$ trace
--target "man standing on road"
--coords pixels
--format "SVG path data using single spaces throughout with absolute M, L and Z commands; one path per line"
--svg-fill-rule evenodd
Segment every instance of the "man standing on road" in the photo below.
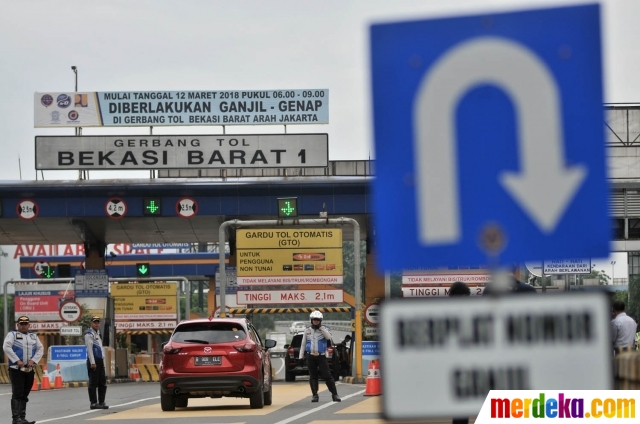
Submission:
M 84 339 L 87 352 L 87 365 L 89 380 L 89 384 L 88 388 L 90 403 L 90 409 L 106 409 L 110 408 L 105 403 L 105 398 L 107 389 L 106 384 L 106 378 L 104 361 L 102 347 L 102 342 L 99 331 L 100 325 L 100 316 L 93 316 L 91 320 L 91 327 L 86 331 Z M 96 388 L 98 393 L 96 394 Z
M 26 420 L 26 406 L 31 389 L 33 385 L 35 372 L 34 368 L 43 356 L 44 349 L 36 334 L 28 332 L 30 324 L 28 316 L 22 316 L 17 319 L 18 331 L 10 331 L 4 339 L 3 350 L 9 362 L 9 375 L 12 387 L 11 409 L 12 413 L 12 424 L 35 424 L 35 421 L 30 421 Z
M 326 326 L 322 325 L 323 316 L 321 312 L 316 310 L 310 314 L 311 326 L 306 328 L 303 334 L 299 356 L 300 361 L 304 359 L 305 353 L 308 355 L 307 362 L 309 372 L 310 380 L 309 380 L 312 393 L 312 402 L 318 402 L 318 372 L 322 376 L 325 381 L 327 387 L 332 394 L 332 400 L 335 402 L 342 402 L 337 393 L 335 382 L 329 368 L 326 357 L 327 345 L 327 340 L 331 340 L 331 335 L 330 331 Z
M 619 299 L 613 302 L 612 310 L 615 317 L 611 322 L 613 347 L 616 351 L 622 348 L 628 348 L 632 349 L 635 343 L 636 325 L 635 321 L 625 313 L 625 303 Z

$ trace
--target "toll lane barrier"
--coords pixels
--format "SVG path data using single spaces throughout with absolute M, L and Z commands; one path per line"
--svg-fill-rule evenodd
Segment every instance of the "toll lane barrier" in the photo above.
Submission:
M 140 374 L 140 379 L 137 381 L 150 382 L 159 382 L 160 378 L 159 373 L 159 364 L 141 364 L 139 365 L 134 365 L 138 370 Z M 0 364 L 0 384 L 10 384 L 8 369 L 8 364 Z M 87 387 L 87 381 L 63 381 L 63 387 Z M 43 374 L 43 365 L 37 365 L 35 371 L 36 373 L 35 378 L 40 386 L 42 386 Z M 109 384 L 125 382 L 132 382 L 132 379 L 123 378 L 119 379 L 109 379 Z
M 144 382 L 160 382 L 159 370 L 159 366 L 156 364 L 137 364 L 133 366 L 138 368 L 141 380 Z

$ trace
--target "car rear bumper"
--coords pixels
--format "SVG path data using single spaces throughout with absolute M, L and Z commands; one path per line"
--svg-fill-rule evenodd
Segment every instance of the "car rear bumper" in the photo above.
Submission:
M 209 375 L 207 376 L 192 376 L 168 377 L 161 382 L 161 391 L 165 394 L 190 394 L 199 396 L 222 395 L 227 395 L 233 393 L 253 393 L 258 390 L 259 382 L 255 377 L 248 375 L 236 375 L 214 376 Z M 245 382 L 251 382 L 250 386 L 246 385 Z

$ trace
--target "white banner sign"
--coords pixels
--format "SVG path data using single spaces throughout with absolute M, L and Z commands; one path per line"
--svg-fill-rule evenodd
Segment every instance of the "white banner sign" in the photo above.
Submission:
M 544 274 L 590 274 L 592 270 L 590 259 L 574 259 L 570 260 L 551 260 L 543 262 L 543 270 Z
M 277 276 L 275 277 L 237 277 L 237 281 L 238 285 L 247 285 L 251 286 L 270 285 L 319 284 L 343 284 L 343 276 L 302 276 L 298 277 L 294 276 L 286 277 L 281 277 Z
M 402 286 L 402 291 L 403 297 L 442 297 L 449 296 L 450 287 L 448 286 Z M 484 286 L 470 286 L 470 292 L 472 296 L 477 296 L 482 295 L 484 290 Z
M 515 296 L 470 298 L 453 297 L 444 302 L 431 299 L 393 299 L 382 303 L 380 317 L 380 338 L 381 360 L 384 365 L 382 384 L 384 417 L 391 420 L 460 416 L 476 416 L 490 390 L 559 390 L 577 387 L 586 390 L 613 390 L 612 349 L 610 334 L 610 302 L 605 293 L 581 293 L 550 296 Z M 407 381 L 430 382 L 418 391 L 407 385 Z
M 146 321 L 130 322 L 116 321 L 115 326 L 117 331 L 130 330 L 157 329 L 174 329 L 176 325 L 176 321 Z
M 68 323 L 60 321 L 61 322 L 31 322 L 29 328 L 30 331 L 34 331 L 55 330 L 59 330 L 63 327 L 68 325 Z
M 250 304 L 254 305 L 265 304 L 311 304 L 315 303 L 328 304 L 335 304 L 343 302 L 343 290 L 273 290 L 263 291 L 259 290 L 243 291 L 237 291 L 236 296 L 238 305 L 246 305 Z
M 34 127 L 166 126 L 207 125 L 246 125 L 329 124 L 329 89 L 297 89 L 292 90 L 220 91 L 96 92 L 51 92 L 34 94 Z
M 491 282 L 491 275 L 487 273 L 467 274 L 454 274 L 432 273 L 426 273 L 422 275 L 408 275 L 403 273 L 402 280 L 402 285 L 421 284 L 432 284 L 453 283 L 459 281 L 467 283 L 487 283 Z
M 39 136 L 35 137 L 36 153 L 36 169 L 48 170 L 75 169 L 117 170 L 126 169 L 203 169 L 226 168 L 285 168 L 324 167 L 328 166 L 328 134 L 257 134 L 255 135 L 194 135 L 112 136 Z
M 81 336 L 82 334 L 82 327 L 80 326 L 64 326 L 60 328 L 60 332 L 61 336 Z

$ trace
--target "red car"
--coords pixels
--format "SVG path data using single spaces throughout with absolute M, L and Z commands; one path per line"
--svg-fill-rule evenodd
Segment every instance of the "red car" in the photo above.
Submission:
M 160 372 L 161 394 L 161 407 L 163 411 L 173 411 L 176 407 L 186 407 L 190 398 L 202 397 L 219 398 L 224 396 L 249 398 L 251 408 L 261 408 L 272 403 L 272 389 L 271 362 L 268 350 L 276 345 L 276 341 L 268 340 L 262 341 L 253 325 L 246 319 L 214 318 L 183 321 L 175 329 L 169 342 L 164 346 Z

